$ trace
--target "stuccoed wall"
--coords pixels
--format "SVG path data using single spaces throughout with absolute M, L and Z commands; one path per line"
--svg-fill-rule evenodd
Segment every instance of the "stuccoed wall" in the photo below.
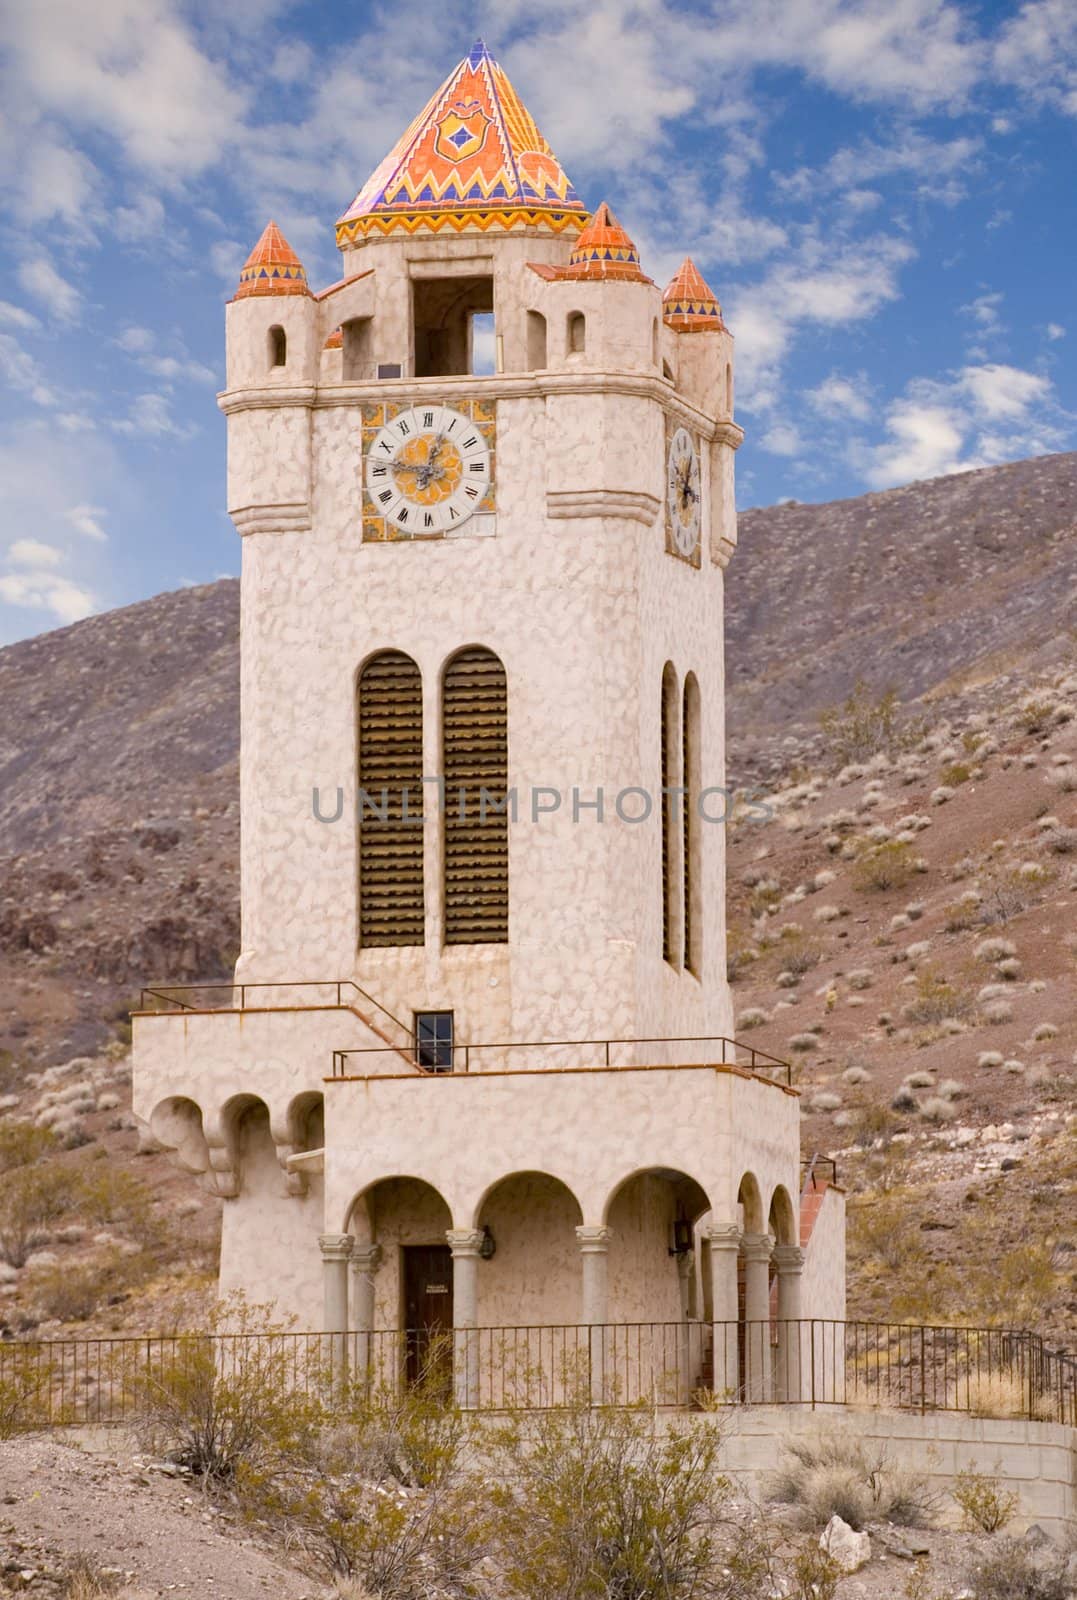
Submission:
M 274 1321 L 293 1324 L 298 1332 L 322 1327 L 323 1273 L 318 1241 L 324 1204 L 320 1175 L 310 1176 L 306 1195 L 289 1196 L 264 1114 L 243 1119 L 239 1141 L 240 1197 L 223 1205 L 219 1287 L 221 1297 L 238 1290 L 250 1304 L 271 1306 Z
M 755 1493 L 764 1493 L 767 1476 L 779 1466 L 785 1441 L 830 1432 L 884 1447 L 890 1460 L 921 1473 L 944 1498 L 943 1513 L 953 1521 L 956 1509 L 949 1497 L 957 1473 L 966 1468 L 999 1479 L 1002 1487 L 1020 1495 L 1020 1510 L 1011 1527 L 1018 1532 L 1034 1521 L 1059 1539 L 1071 1534 L 1077 1514 L 1074 1468 L 1077 1430 L 1057 1424 L 977 1418 L 953 1412 L 919 1413 L 829 1407 L 812 1412 L 790 1409 L 745 1409 L 729 1414 L 729 1431 L 723 1450 L 723 1467 Z
M 846 1226 L 845 1195 L 839 1190 L 828 1186 L 805 1252 L 805 1264 L 802 1282 L 802 1314 L 805 1319 L 830 1319 L 842 1322 L 846 1316 Z

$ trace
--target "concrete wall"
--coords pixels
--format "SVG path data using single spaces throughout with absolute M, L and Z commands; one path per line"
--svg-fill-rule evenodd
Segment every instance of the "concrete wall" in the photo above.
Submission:
M 844 1192 L 831 1186 L 826 1189 L 810 1235 L 805 1245 L 805 1263 L 802 1284 L 802 1316 L 806 1319 L 831 1319 L 844 1322 L 846 1315 L 846 1217 Z
M 999 1421 L 946 1412 L 927 1413 L 883 1411 L 830 1407 L 813 1412 L 790 1409 L 748 1409 L 728 1413 L 730 1432 L 723 1453 L 724 1467 L 754 1493 L 763 1494 L 767 1475 L 779 1465 L 785 1440 L 815 1436 L 822 1431 L 885 1446 L 890 1460 L 916 1470 L 948 1498 L 956 1474 L 966 1467 L 999 1479 L 1003 1487 L 1020 1495 L 1020 1510 L 1013 1527 L 1018 1531 L 1034 1521 L 1056 1536 L 1072 1530 L 1077 1514 L 1077 1430 L 1059 1424 L 1025 1421 Z M 948 1501 L 944 1514 L 955 1515 L 953 1501 Z

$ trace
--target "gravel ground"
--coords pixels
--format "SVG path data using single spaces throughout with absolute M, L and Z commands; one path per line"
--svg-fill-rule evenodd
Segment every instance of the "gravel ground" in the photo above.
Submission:
M 86 1556 L 103 1567 L 120 1571 L 139 1600 L 192 1596 L 239 1600 L 322 1600 L 325 1590 L 319 1582 L 305 1578 L 250 1538 L 243 1524 L 228 1514 L 215 1511 L 196 1485 L 166 1476 L 146 1465 L 145 1458 L 127 1453 L 119 1436 L 107 1441 L 111 1454 L 40 1435 L 0 1442 L 0 1552 L 6 1592 L 48 1593 L 48 1574 L 62 1557 Z M 31 1570 L 40 1576 L 32 1582 L 19 1575 Z

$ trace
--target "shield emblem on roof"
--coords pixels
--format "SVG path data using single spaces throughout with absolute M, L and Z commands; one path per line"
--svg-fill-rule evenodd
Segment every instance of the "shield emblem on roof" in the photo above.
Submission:
M 484 112 L 477 101 L 458 103 L 450 108 L 437 124 L 436 151 L 443 159 L 455 163 L 476 154 L 482 149 L 491 120 Z

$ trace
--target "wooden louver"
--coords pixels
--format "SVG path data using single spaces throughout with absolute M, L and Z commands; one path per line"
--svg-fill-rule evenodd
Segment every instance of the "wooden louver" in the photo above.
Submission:
M 419 667 L 405 654 L 388 650 L 369 660 L 358 681 L 359 885 L 360 944 L 364 946 L 410 946 L 424 943 L 422 732 L 422 688 Z
M 663 673 L 662 686 L 660 733 L 661 747 L 661 862 L 662 884 L 662 953 L 665 961 L 674 964 L 672 859 L 673 799 L 671 794 L 673 721 L 675 685 L 672 667 L 667 663 Z
M 495 654 L 479 647 L 458 653 L 446 669 L 443 688 L 444 857 L 444 935 L 446 944 L 496 943 L 508 940 L 508 811 L 504 808 L 507 786 L 507 688 L 504 668 Z

